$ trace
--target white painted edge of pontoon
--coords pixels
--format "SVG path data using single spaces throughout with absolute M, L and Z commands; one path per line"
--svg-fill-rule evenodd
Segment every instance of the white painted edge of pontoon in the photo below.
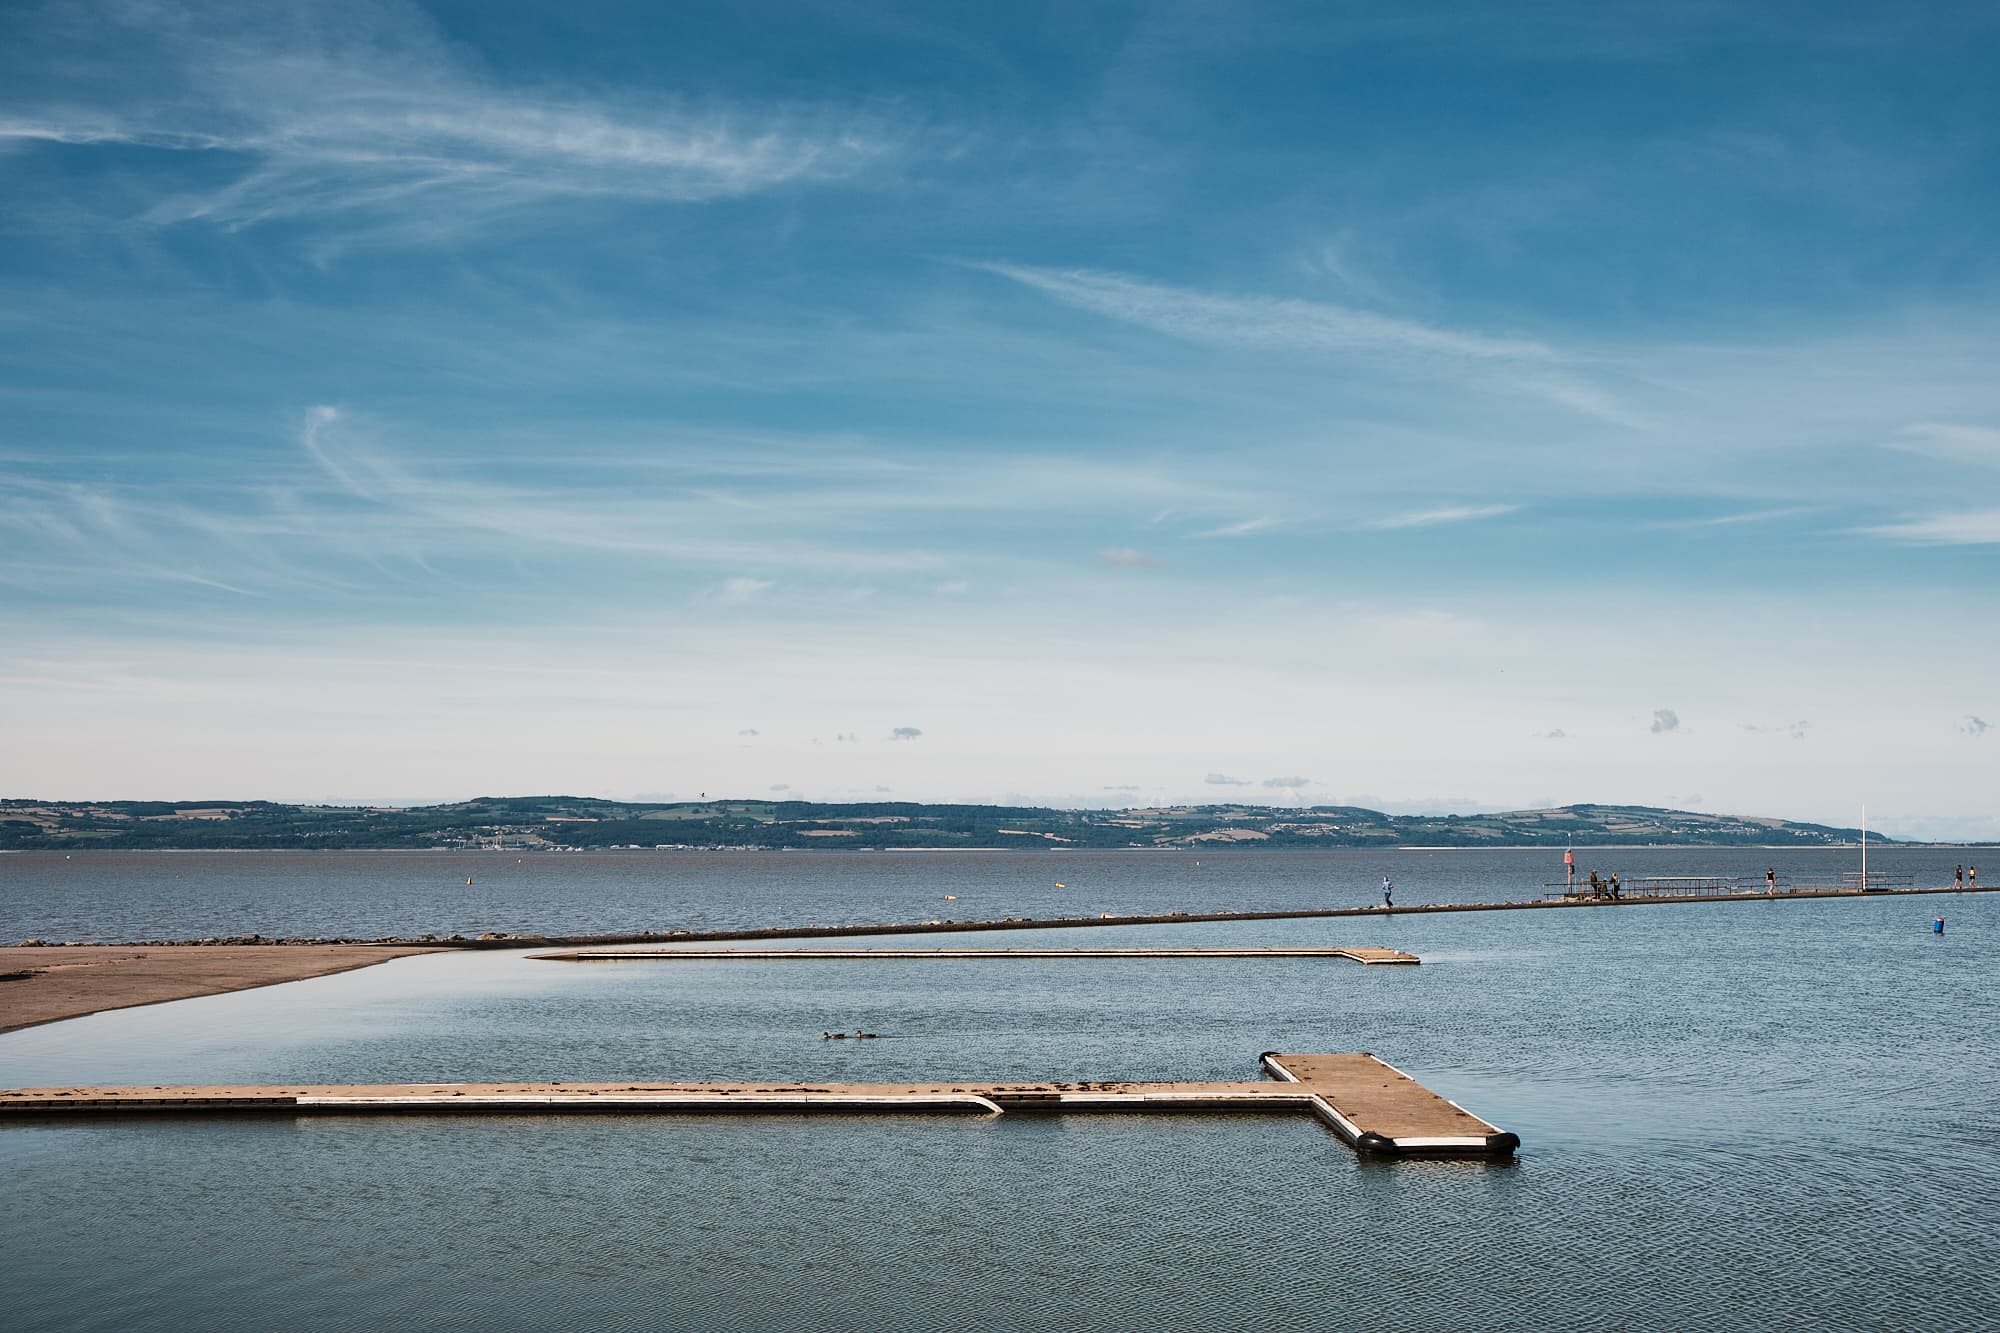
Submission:
M 1414 1136 L 1390 1139 L 1399 1148 L 1456 1148 L 1483 1149 L 1488 1146 L 1487 1136 Z
M 1239 1104 L 1255 1106 L 1294 1106 L 1316 1100 L 1310 1093 L 1288 1094 L 1260 1091 L 1226 1092 L 1099 1092 L 1058 1094 L 1057 1105 L 1082 1107 L 1093 1106 L 1113 1107 L 1137 1104 L 1181 1104 L 1208 1106 Z
M 1417 957 L 1366 958 L 1350 947 L 1268 947 L 1179 947 L 1046 949 L 997 947 L 988 949 L 705 949 L 683 948 L 641 949 L 587 949 L 527 955 L 534 961 L 678 961 L 849 961 L 1037 959 L 1261 958 L 1340 958 L 1366 965 L 1406 965 L 1421 962 Z
M 421 1107 L 496 1108 L 523 1106 L 614 1107 L 638 1110 L 691 1107 L 724 1110 L 739 1106 L 804 1108 L 834 1106 L 902 1107 L 911 1106 L 951 1106 L 976 1108 L 987 1114 L 1002 1114 L 1003 1107 L 978 1094 L 730 1094 L 580 1095 L 530 1094 L 411 1096 L 298 1096 L 291 1104 L 319 1109 Z
M 1261 1063 L 1271 1072 L 1277 1075 L 1282 1081 L 1296 1083 L 1301 1081 L 1285 1067 L 1277 1061 L 1274 1054 L 1267 1053 L 1260 1057 Z

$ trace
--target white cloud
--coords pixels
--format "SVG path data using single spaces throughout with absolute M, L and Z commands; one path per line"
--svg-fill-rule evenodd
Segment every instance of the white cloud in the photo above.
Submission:
M 1778 521 L 1811 512 L 1806 506 L 1781 506 L 1696 518 L 1652 520 L 1644 526 L 1656 529 L 1702 529 Z
M 1295 790 L 1314 785 L 1312 779 L 1301 776 L 1279 776 L 1265 779 L 1261 785 L 1268 789 L 1276 789 Z
M 1908 452 L 1954 461 L 2000 466 L 2000 428 L 1952 423 L 1918 423 L 1904 427 L 1890 447 Z
M 889 739 L 897 741 L 909 741 L 919 738 L 924 734 L 921 728 L 913 726 L 899 726 L 892 729 Z
M 1983 735 L 1993 725 L 1986 720 L 1976 715 L 1967 714 L 1958 728 L 1962 733 L 1970 737 L 1977 738 Z
M 1583 416 L 1627 427 L 1649 427 L 1605 390 L 1578 378 L 1571 359 L 1536 339 L 1496 336 L 1449 328 L 1345 306 L 1286 297 L 1228 296 L 1148 282 L 1115 273 L 1082 269 L 1059 269 L 1000 263 L 981 263 L 972 266 L 1010 279 L 1076 308 L 1194 343 L 1322 356 L 1361 358 L 1413 370 L 1451 366 L 1482 368 L 1474 378 L 1509 393 L 1535 397 Z
M 1669 708 L 1655 709 L 1649 730 L 1654 734 L 1663 734 L 1676 731 L 1680 728 L 1680 720 L 1676 711 Z
M 1290 298 L 1221 296 L 1145 282 L 1113 273 L 1078 269 L 1064 270 L 994 263 L 976 266 L 1026 285 L 1078 308 L 1191 341 L 1341 352 L 1378 351 L 1471 359 L 1552 362 L 1557 359 L 1553 350 L 1533 340 L 1495 337 L 1444 329 L 1357 309 Z
M 497 482 L 461 469 L 414 460 L 407 450 L 394 451 L 372 440 L 368 424 L 329 404 L 309 408 L 297 437 L 302 448 L 339 491 L 415 521 L 424 541 L 439 541 L 441 529 L 631 556 L 654 556 L 710 563 L 781 565 L 822 573 L 830 569 L 877 573 L 935 569 L 942 561 L 930 553 L 831 548 L 812 541 L 799 514 L 773 511 L 797 507 L 776 503 L 767 506 L 719 504 L 714 494 L 687 487 L 667 487 L 649 495 L 629 485 L 563 488 Z M 762 590 L 748 585 L 765 581 L 732 579 L 724 591 L 725 600 L 744 600 Z
M 1099 560 L 1106 565 L 1115 568 L 1148 568 L 1157 567 L 1161 562 L 1134 549 L 1127 547 L 1112 547 L 1099 551 Z
M 1463 505 L 1441 507 L 1389 516 L 1369 522 L 1365 526 L 1374 530 L 1395 530 L 1433 526 L 1472 521 L 1501 516 L 1518 511 L 1521 506 L 1514 504 L 1490 504 L 1473 506 Z
M 115 144 L 171 152 L 201 152 L 245 159 L 249 169 L 220 187 L 161 200 L 145 216 L 157 224 L 203 220 L 236 228 L 291 217 L 409 211 L 420 198 L 438 201 L 428 218 L 447 230 L 500 210 L 562 197 L 617 197 L 701 201 L 739 196 L 800 181 L 849 175 L 891 150 L 894 139 L 878 119 L 822 107 L 699 107 L 671 98 L 611 100 L 578 90 L 508 85 L 470 67 L 426 19 L 395 6 L 339 9 L 337 22 L 289 21 L 283 9 L 219 19 L 128 7 L 127 46 L 142 53 L 128 78 L 100 78 L 65 104 L 17 109 L 0 127 L 0 138 L 77 145 Z
M 750 577 L 735 577 L 725 580 L 716 596 L 717 601 L 725 605 L 741 605 L 757 599 L 770 590 L 774 585 L 772 581 Z
M 1232 786 L 1244 786 L 1251 785 L 1250 780 L 1238 778 L 1216 772 L 1209 772 L 1202 781 L 1209 785 Z
M 1278 525 L 1279 520 L 1271 517 L 1257 517 L 1201 531 L 1195 535 L 1202 538 L 1226 538 L 1244 536 L 1268 530 Z
M 1862 533 L 1910 543 L 1926 545 L 1983 545 L 2000 543 L 2000 507 L 1941 514 L 1927 518 L 1861 528 Z

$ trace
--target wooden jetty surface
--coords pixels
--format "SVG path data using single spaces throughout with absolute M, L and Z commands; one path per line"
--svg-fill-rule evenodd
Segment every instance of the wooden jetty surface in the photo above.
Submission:
M 0 1119 L 125 1115 L 575 1114 L 580 1113 L 755 1114 L 960 1112 L 965 1113 L 1150 1113 L 1220 1110 L 1314 1114 L 1360 1152 L 1393 1156 L 1511 1156 L 1519 1139 L 1468 1113 L 1370 1054 L 1266 1054 L 1261 1063 L 1276 1081 L 1035 1083 L 954 1079 L 908 1084 L 826 1084 L 798 1081 L 750 1083 L 446 1083 L 391 1085 L 163 1086 L 32 1088 L 0 1091 Z
M 1425 1088 L 1406 1073 L 1370 1054 L 1265 1054 L 1261 1061 L 1277 1077 L 1310 1089 L 1326 1104 L 1326 1112 L 1346 1139 L 1363 1151 L 1383 1151 L 1406 1155 L 1413 1152 L 1513 1151 L 1518 1139 Z
M 1279 946 L 1247 947 L 1192 947 L 852 949 L 827 948 L 771 949 L 604 949 L 530 955 L 537 960 L 577 962 L 683 961 L 795 961 L 1092 959 L 1340 958 L 1368 965 L 1417 965 L 1421 960 L 1415 955 L 1381 946 L 1301 947 Z

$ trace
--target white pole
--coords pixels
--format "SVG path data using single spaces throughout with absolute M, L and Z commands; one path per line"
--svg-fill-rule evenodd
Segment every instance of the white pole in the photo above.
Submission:
M 1861 890 L 1864 894 L 1868 890 L 1866 823 L 1866 808 L 1864 803 L 1861 810 L 1861 855 L 1862 877 Z

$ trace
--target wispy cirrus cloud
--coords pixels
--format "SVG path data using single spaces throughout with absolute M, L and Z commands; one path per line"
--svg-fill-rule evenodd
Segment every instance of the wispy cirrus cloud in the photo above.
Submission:
M 1633 428 L 1647 424 L 1603 388 L 1580 377 L 1573 359 L 1541 340 L 1452 328 L 1354 307 L 1289 297 L 1227 295 L 1151 282 L 1118 273 L 988 262 L 971 266 L 1011 280 L 1068 305 L 1179 339 L 1205 344 L 1387 362 L 1414 369 L 1454 367 L 1475 371 L 1474 380 L 1502 391 L 1537 398 L 1583 416 Z
M 148 6 L 129 7 L 90 36 L 92 56 L 115 32 L 131 68 L 96 66 L 96 79 L 0 100 L 0 142 L 144 148 L 242 162 L 242 171 L 222 183 L 160 197 L 140 216 L 155 225 L 200 220 L 234 228 L 287 218 L 407 211 L 424 198 L 450 205 L 432 218 L 464 225 L 490 213 L 559 198 L 585 196 L 702 201 L 743 195 L 792 183 L 850 175 L 893 151 L 900 138 L 880 115 L 813 106 L 700 105 L 670 96 L 609 98 L 551 86 L 513 86 L 473 67 L 417 12 L 391 4 L 343 9 L 338 22 L 313 22 L 311 6 L 219 18 Z
M 1949 513 L 1862 528 L 1857 531 L 1864 534 L 1917 545 L 1977 545 L 2000 544 L 2000 506 Z
M 1518 511 L 1522 507 L 1515 504 L 1472 505 L 1444 506 L 1392 515 L 1368 522 L 1364 527 L 1382 531 L 1429 527 L 1498 517 Z
M 1953 461 L 2000 467 L 2000 428 L 1958 423 L 1913 423 L 1903 428 L 1889 446 L 1900 451 Z
M 1792 505 L 1766 508 L 1693 518 L 1652 520 L 1646 526 L 1656 529 L 1701 529 L 1780 521 L 1811 512 L 1810 507 Z
M 380 508 L 382 521 L 392 526 L 417 521 L 436 539 L 453 532 L 629 556 L 653 556 L 694 563 L 843 570 L 849 572 L 901 572 L 936 569 L 944 563 L 934 552 L 887 549 L 798 532 L 795 513 L 774 515 L 754 505 L 719 505 L 714 495 L 699 488 L 669 488 L 655 495 L 633 494 L 629 487 L 552 488 L 498 482 L 432 464 L 411 464 L 370 439 L 370 431 L 335 406 L 321 405 L 310 408 L 298 433 L 299 446 L 343 495 Z M 726 600 L 746 600 L 746 586 L 741 575 L 723 587 Z
M 742 605 L 756 600 L 771 590 L 774 585 L 772 581 L 744 576 L 726 579 L 717 592 L 716 600 L 725 605 Z
M 1263 516 L 1231 523 L 1200 531 L 1193 535 L 1202 538 L 1230 538 L 1246 536 L 1267 531 L 1280 526 L 1281 521 L 1273 517 Z
M 1446 329 L 1344 306 L 1290 298 L 1225 296 L 1148 282 L 1114 273 L 1083 269 L 1052 269 L 1000 263 L 974 265 L 1079 308 L 1191 341 L 1346 352 L 1388 351 L 1478 360 L 1526 361 L 1552 364 L 1559 359 L 1549 347 L 1533 340 L 1495 337 Z

